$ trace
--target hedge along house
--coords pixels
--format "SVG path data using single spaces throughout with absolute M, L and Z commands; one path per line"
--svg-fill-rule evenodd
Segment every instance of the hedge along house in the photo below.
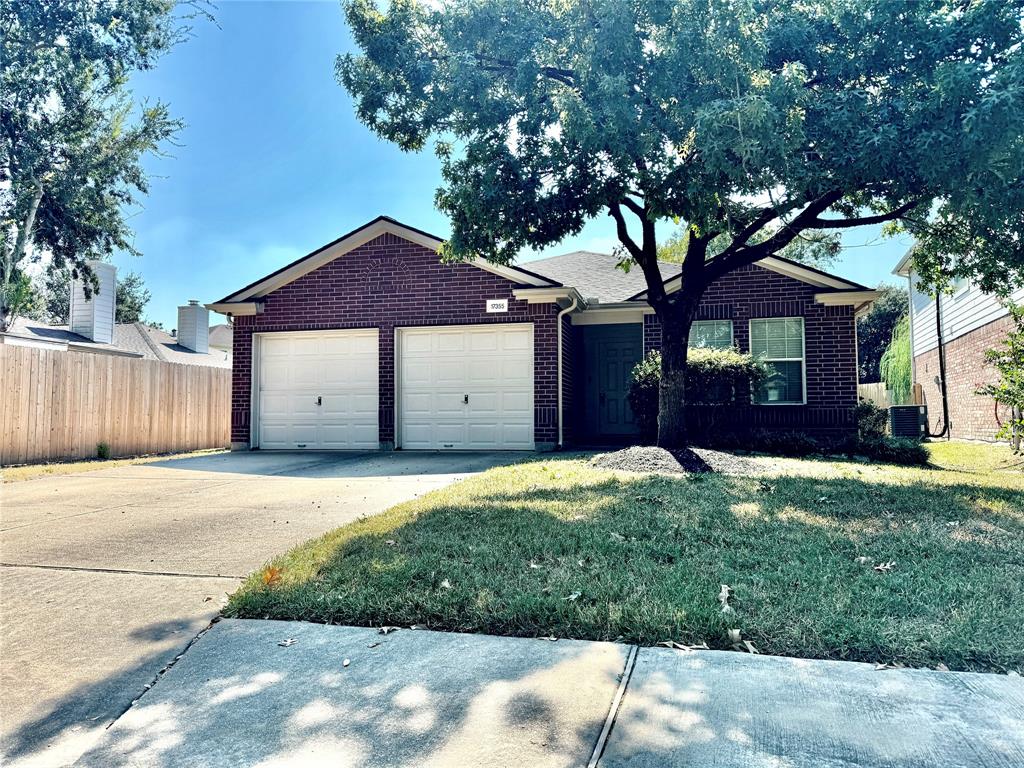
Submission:
M 645 285 L 639 270 L 623 273 L 610 255 L 578 252 L 516 266 L 497 266 L 484 260 L 442 265 L 436 252 L 443 240 L 386 217 L 380 217 L 208 307 L 233 318 L 232 447 L 239 449 L 394 449 L 549 450 L 561 446 L 635 441 L 638 429 L 626 401 L 631 369 L 646 351 L 660 347 L 659 323 L 644 298 Z M 728 345 L 763 355 L 776 367 L 776 376 L 758 392 L 740 395 L 730 407 L 694 406 L 693 417 L 702 428 L 744 430 L 763 428 L 838 433 L 854 430 L 857 383 L 855 315 L 869 306 L 876 293 L 855 283 L 779 258 L 770 258 L 719 279 L 705 294 L 693 332 L 695 344 Z M 661 267 L 669 290 L 678 286 L 678 265 Z

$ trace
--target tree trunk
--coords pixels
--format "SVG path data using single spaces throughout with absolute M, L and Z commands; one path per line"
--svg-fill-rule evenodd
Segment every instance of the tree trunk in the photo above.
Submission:
M 688 440 L 686 417 L 686 372 L 689 335 L 695 312 L 695 304 L 688 302 L 667 304 L 655 310 L 661 323 L 662 342 L 661 346 L 662 368 L 659 390 L 659 407 L 657 444 L 667 449 L 686 447 Z

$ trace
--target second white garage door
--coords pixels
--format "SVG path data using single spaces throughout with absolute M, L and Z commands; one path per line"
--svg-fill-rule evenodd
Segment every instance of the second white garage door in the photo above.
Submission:
M 259 365 L 258 446 L 265 449 L 378 449 L 378 331 L 363 330 L 265 334 L 259 337 Z
M 533 450 L 533 324 L 496 325 L 401 329 L 400 333 L 399 408 L 399 439 L 401 447 L 407 449 L 470 449 Z

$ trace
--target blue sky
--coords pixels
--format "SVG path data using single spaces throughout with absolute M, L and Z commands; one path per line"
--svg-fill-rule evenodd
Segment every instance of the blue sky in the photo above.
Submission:
M 173 329 L 178 305 L 193 297 L 209 303 L 383 213 L 442 237 L 450 233 L 447 219 L 433 208 L 433 193 L 440 182 L 439 163 L 430 151 L 409 155 L 380 140 L 356 120 L 349 95 L 334 80 L 334 57 L 353 48 L 338 2 L 323 2 L 221 2 L 215 13 L 219 25 L 197 22 L 194 37 L 168 54 L 153 71 L 139 74 L 132 83 L 137 99 L 164 100 L 187 125 L 166 157 L 150 159 L 151 191 L 130 219 L 142 257 L 116 256 L 119 272 L 140 271 L 153 296 L 146 317 Z M 846 233 L 843 258 L 833 271 L 868 285 L 894 280 L 889 272 L 909 245 L 908 240 L 879 240 L 877 230 L 854 230 Z M 612 223 L 604 217 L 589 224 L 581 234 L 541 254 L 524 255 L 524 260 L 579 248 L 608 251 L 615 245 Z

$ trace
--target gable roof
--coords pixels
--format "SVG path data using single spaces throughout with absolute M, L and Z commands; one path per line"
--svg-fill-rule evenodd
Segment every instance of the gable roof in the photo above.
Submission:
M 208 306 L 216 311 L 231 311 L 223 305 L 248 302 L 261 297 L 293 281 L 368 242 L 389 233 L 434 251 L 439 249 L 444 240 L 422 230 L 403 224 L 388 216 L 379 216 L 374 219 L 291 263 Z M 496 265 L 479 258 L 467 263 L 506 278 L 517 284 L 541 287 L 559 286 L 556 282 L 521 267 Z
M 845 292 L 869 292 L 873 290 L 868 287 L 813 267 L 776 255 L 756 261 L 754 265 L 803 282 L 826 291 Z M 676 274 L 665 281 L 666 290 L 670 292 L 677 290 L 681 281 L 681 275 Z M 641 291 L 630 297 L 629 300 L 642 300 L 646 298 L 646 287 Z
M 647 288 L 642 270 L 638 266 L 627 272 L 617 268 L 618 256 L 590 251 L 575 251 L 569 253 L 528 262 L 530 269 L 563 285 L 574 287 L 586 301 L 596 300 L 601 303 L 611 303 L 624 301 Z M 680 265 L 659 261 L 659 268 L 663 280 L 670 280 L 680 269 Z

